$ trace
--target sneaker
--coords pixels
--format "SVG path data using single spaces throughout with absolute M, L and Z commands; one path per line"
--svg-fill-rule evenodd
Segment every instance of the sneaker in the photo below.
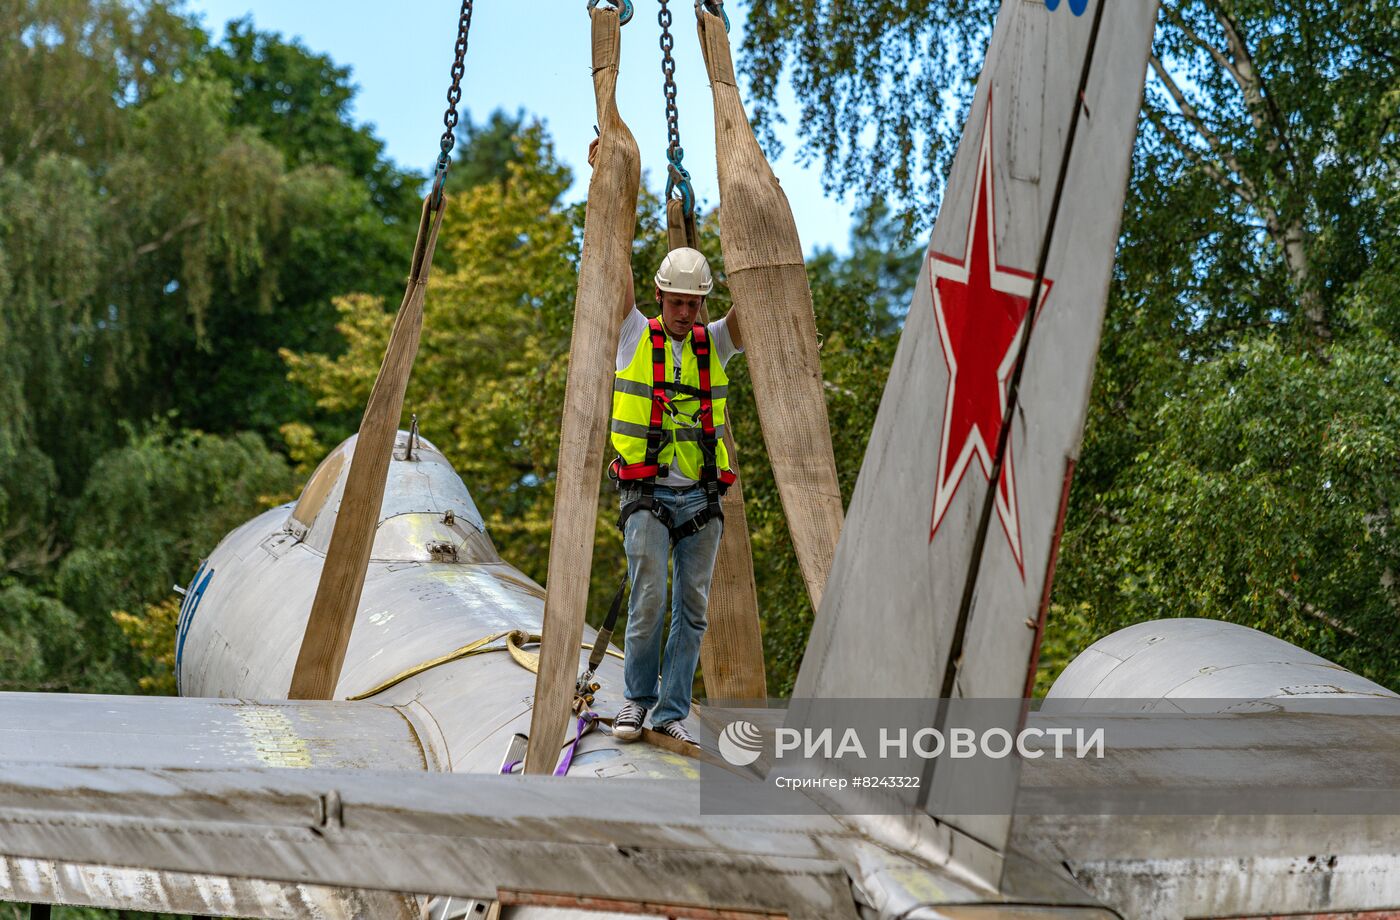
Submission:
M 647 712 L 646 708 L 635 702 L 628 700 L 621 709 L 613 722 L 612 735 L 620 741 L 633 741 L 640 737 L 643 723 Z
M 657 726 L 653 726 L 655 730 L 663 734 L 687 744 L 698 746 L 697 742 L 690 734 L 684 725 L 682 721 L 676 720 Z

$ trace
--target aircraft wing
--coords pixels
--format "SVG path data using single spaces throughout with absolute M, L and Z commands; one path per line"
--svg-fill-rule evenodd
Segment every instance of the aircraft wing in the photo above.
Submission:
M 663 902 L 715 908 L 742 906 L 756 917 L 774 913 L 793 918 L 855 918 L 849 878 L 837 858 L 856 835 L 832 817 L 703 817 L 694 783 L 651 780 L 620 782 L 568 778 L 307 770 L 207 770 L 53 766 L 40 772 L 29 765 L 0 764 L 0 838 L 6 853 L 33 861 L 129 866 L 192 878 L 204 873 L 315 886 L 434 893 L 490 902 L 543 903 L 560 894 L 645 903 Z
M 181 770 L 284 768 L 357 769 L 420 771 L 428 769 L 424 751 L 409 717 L 395 708 L 364 702 L 254 702 L 242 700 L 28 693 L 0 693 L 0 764 L 39 766 L 59 765 Z
M 1191 700 L 1181 700 L 1184 710 L 1163 707 L 1153 711 L 1032 715 L 1028 724 L 1082 725 L 1105 731 L 1107 742 L 1102 758 L 1029 759 L 1024 765 L 1010 845 L 1043 866 L 1056 868 L 1127 918 L 1264 918 L 1386 920 L 1400 914 L 1400 727 L 1400 708 L 1393 699 L 1335 701 L 1295 698 L 1294 704 L 1311 704 L 1314 711 L 1283 711 L 1271 701 L 1238 701 L 1238 712 L 1191 711 Z
M 299 877 L 269 879 L 230 875 L 217 847 L 205 846 L 210 859 L 194 872 L 180 872 L 133 857 L 143 849 L 124 839 L 92 835 L 79 803 L 88 795 L 106 796 L 109 809 L 144 813 L 106 780 L 95 780 L 113 769 L 127 776 L 195 777 L 206 771 L 266 771 L 271 776 L 312 769 L 425 771 L 429 763 L 409 713 L 370 703 L 284 702 L 31 693 L 0 693 L 0 771 L 6 775 L 6 808 L 15 808 L 0 835 L 0 901 L 55 903 L 174 913 L 270 917 L 417 917 L 416 899 L 392 892 L 354 890 L 310 883 Z M 30 848 L 16 826 L 36 826 L 62 827 L 64 845 L 49 851 Z M 60 791 L 59 777 L 71 777 L 84 789 Z M 104 840 L 102 844 L 79 849 L 69 845 L 76 839 Z M 10 795 L 23 787 L 29 791 L 22 806 Z M 43 786 L 54 797 L 47 802 L 34 798 Z M 189 819 L 184 824 L 193 834 L 200 823 Z
M 491 901 L 510 891 L 523 903 L 550 893 L 783 911 L 788 917 L 854 917 L 849 878 L 836 857 L 856 835 L 833 817 L 702 817 L 697 783 L 433 774 L 410 711 L 366 702 L 287 702 L 16 693 L 0 695 L 0 900 L 54 902 L 157 911 L 272 917 L 417 917 L 417 892 Z
M 1363 797 L 1365 815 L 1318 816 L 1302 798 L 1293 813 L 1256 816 L 1220 805 L 1221 794 L 1237 800 L 1242 782 L 1276 798 L 1278 787 L 1318 788 L 1366 751 L 1395 776 L 1397 725 L 1395 718 L 1355 717 L 1340 725 L 1309 714 L 1261 717 L 1255 712 L 1183 718 L 1183 732 L 1165 734 L 1143 714 L 1067 717 L 1109 731 L 1106 761 L 1033 760 L 1022 777 L 1022 793 L 1043 805 L 1018 817 L 1001 891 L 979 887 L 955 868 L 915 861 L 913 841 L 872 843 L 862 822 L 826 815 L 705 815 L 698 782 L 476 775 L 353 769 L 245 767 L 270 745 L 244 741 L 238 711 L 279 710 L 309 747 L 327 750 L 325 762 L 358 763 L 367 753 L 393 760 L 392 746 L 364 745 L 353 735 L 385 714 L 351 704 L 271 705 L 208 701 L 132 700 L 99 696 L 24 711 L 54 725 L 32 733 L 6 728 L 0 779 L 0 898 L 265 917 L 418 917 L 418 891 L 507 906 L 509 916 L 548 917 L 545 908 L 657 907 L 644 916 L 857 918 L 854 881 L 879 917 L 1110 919 L 1099 898 L 1123 917 L 1253 916 L 1282 911 L 1371 909 L 1400 899 L 1393 849 L 1394 819 L 1368 813 L 1396 805 L 1394 784 L 1337 781 L 1337 794 Z M 1259 766 L 1247 773 L 1201 770 L 1223 755 Z M 106 712 L 127 731 L 88 730 L 79 720 Z M 81 739 L 104 735 L 112 765 L 73 765 L 62 760 L 95 761 L 101 748 Z M 137 711 L 174 714 L 163 729 L 130 715 Z M 1078 797 L 1119 814 L 1082 816 Z M 184 732 L 191 736 L 188 757 L 165 746 Z M 0 697 L 5 725 L 24 700 Z M 143 746 L 165 767 L 137 766 Z M 1171 814 L 1143 813 L 1144 795 Z M 235 712 L 200 721 L 210 705 Z M 205 743 L 192 738 L 201 723 L 211 731 Z M 1385 806 L 1373 791 L 1391 789 Z

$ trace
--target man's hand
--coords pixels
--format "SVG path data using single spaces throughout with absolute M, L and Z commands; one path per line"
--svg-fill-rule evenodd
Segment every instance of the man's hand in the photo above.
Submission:
M 594 167 L 600 141 L 600 138 L 596 137 L 590 141 L 589 148 L 588 147 L 587 162 L 590 167 Z

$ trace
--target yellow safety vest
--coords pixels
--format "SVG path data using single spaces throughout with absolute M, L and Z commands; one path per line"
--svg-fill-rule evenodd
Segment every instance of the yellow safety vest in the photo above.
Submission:
M 647 335 L 642 336 L 628 365 L 615 373 L 610 439 L 620 458 L 617 471 L 620 479 L 649 481 L 661 473 L 660 466 L 668 466 L 685 477 L 701 482 L 704 460 L 702 445 L 707 427 L 713 428 L 717 481 L 732 482 L 723 436 L 725 427 L 728 380 L 721 362 L 717 360 L 706 327 L 697 324 L 683 343 L 680 382 L 674 380 L 672 348 L 659 319 L 651 319 Z M 711 424 L 707 426 L 702 409 L 702 391 L 705 384 L 709 386 Z M 703 362 L 697 355 L 697 341 L 706 358 Z

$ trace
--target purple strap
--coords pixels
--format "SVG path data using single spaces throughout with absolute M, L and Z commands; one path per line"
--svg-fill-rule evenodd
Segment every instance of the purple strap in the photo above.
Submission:
M 587 730 L 598 717 L 596 713 L 587 712 L 577 719 L 576 733 L 566 750 L 563 758 L 554 772 L 554 776 L 563 776 L 567 774 L 580 741 Z M 499 774 L 503 775 L 512 774 L 515 768 L 522 764 L 524 760 L 514 760 L 504 763 Z
M 586 712 L 577 719 L 576 735 L 569 745 L 560 763 L 554 772 L 554 776 L 563 776 L 567 775 L 574 755 L 581 739 L 586 730 L 587 726 L 597 718 L 596 714 L 592 712 Z

